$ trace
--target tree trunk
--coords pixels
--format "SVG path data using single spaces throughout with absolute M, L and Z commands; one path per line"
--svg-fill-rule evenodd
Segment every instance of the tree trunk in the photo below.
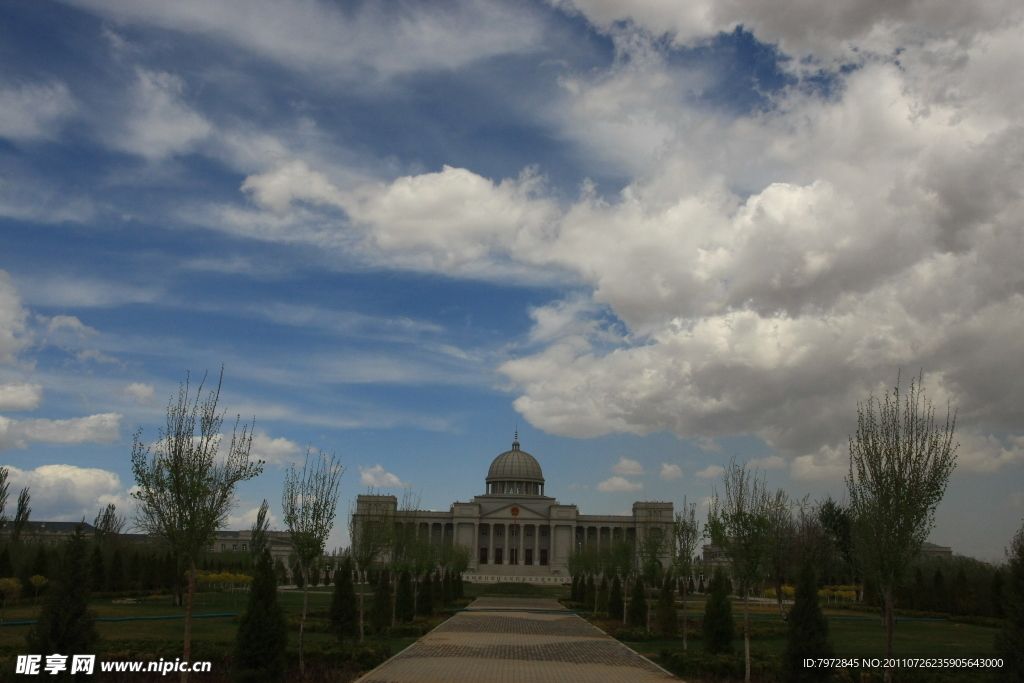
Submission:
M 304 635 L 304 624 L 306 616 L 308 601 L 309 573 L 308 569 L 303 569 L 304 580 L 303 593 L 303 604 L 302 613 L 300 621 L 299 638 L 299 653 L 300 677 L 304 677 L 303 639 Z
M 183 663 L 187 665 L 182 668 L 182 683 L 187 683 L 189 673 L 187 663 L 190 662 L 191 646 L 191 625 L 195 596 L 195 591 L 197 578 L 197 574 L 194 560 L 190 558 L 189 563 L 189 571 L 188 590 L 185 619 L 184 632 Z
M 884 606 L 886 630 L 886 660 L 891 663 L 893 648 L 894 614 L 894 608 L 891 588 L 884 593 Z M 888 665 L 885 669 L 884 676 L 885 683 L 891 683 L 892 677 L 892 667 Z
M 750 683 L 750 648 L 749 615 L 749 588 L 744 587 L 744 647 L 745 669 L 745 683 Z

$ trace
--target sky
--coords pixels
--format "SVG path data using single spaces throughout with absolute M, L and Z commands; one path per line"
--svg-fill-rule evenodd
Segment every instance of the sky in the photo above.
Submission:
M 984 560 L 998 560 L 1024 517 L 1024 25 L 1020 3 L 1003 0 L 911 2 L 758 0 L 465 0 L 379 3 L 318 0 L 18 0 L 0 4 L 0 464 L 9 468 L 12 492 L 29 485 L 34 520 L 90 520 L 109 501 L 130 516 L 132 437 L 155 444 L 180 382 L 213 386 L 222 366 L 225 425 L 255 422 L 252 455 L 266 461 L 262 476 L 240 485 L 230 525 L 247 528 L 265 497 L 280 529 L 283 473 L 310 450 L 339 454 L 346 469 L 331 547 L 346 546 L 348 506 L 367 489 L 418 496 L 422 508 L 439 510 L 482 493 L 489 462 L 518 439 L 543 467 L 547 493 L 587 514 L 627 514 L 637 499 L 707 504 L 731 459 L 747 464 L 794 498 L 843 498 L 858 405 L 920 375 L 940 421 L 955 410 L 957 461 L 930 540 Z

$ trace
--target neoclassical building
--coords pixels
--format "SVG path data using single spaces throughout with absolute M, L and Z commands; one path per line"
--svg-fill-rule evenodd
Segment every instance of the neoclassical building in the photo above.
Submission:
M 674 510 L 672 502 L 635 502 L 630 515 L 582 515 L 574 504 L 563 504 L 545 494 L 545 481 L 540 464 L 514 440 L 511 450 L 499 454 L 491 464 L 485 480 L 485 494 L 474 496 L 470 502 L 454 502 L 447 512 L 423 511 L 399 511 L 396 496 L 358 495 L 354 518 L 356 535 L 364 524 L 375 518 L 393 519 L 397 525 L 414 524 L 420 538 L 428 538 L 437 545 L 446 542 L 456 543 L 470 550 L 470 566 L 465 575 L 466 580 L 482 582 L 515 581 L 545 583 L 559 583 L 568 579 L 568 559 L 573 552 L 592 551 L 621 540 L 634 542 L 648 532 L 663 534 L 667 541 L 663 563 L 670 563 L 671 535 Z

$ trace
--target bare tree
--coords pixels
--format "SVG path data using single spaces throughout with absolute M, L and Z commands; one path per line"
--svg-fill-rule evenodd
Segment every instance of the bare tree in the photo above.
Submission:
M 757 471 L 748 471 L 745 464 L 740 466 L 733 460 L 723 476 L 724 499 L 719 497 L 717 490 L 713 493 L 707 526 L 707 534 L 715 545 L 721 548 L 731 563 L 731 572 L 738 582 L 744 598 L 744 629 L 745 681 L 749 683 L 750 678 L 749 609 L 749 595 L 753 586 L 764 580 L 767 569 L 766 565 L 769 498 L 764 479 L 757 478 Z
M 359 601 L 359 620 L 360 642 L 364 642 L 365 634 L 363 614 L 365 587 L 368 568 L 390 548 L 394 531 L 395 508 L 393 504 L 371 488 L 368 490 L 363 509 L 357 507 L 350 512 L 349 525 L 351 544 L 351 554 L 356 566 L 360 584 Z
M 858 404 L 858 428 L 855 436 L 850 438 L 850 468 L 846 479 L 856 547 L 863 569 L 875 578 L 884 603 L 886 630 L 886 658 L 891 660 L 893 631 L 893 591 L 901 584 L 934 524 L 935 509 L 942 498 L 955 464 L 957 444 L 953 441 L 955 418 L 948 409 L 945 424 L 936 424 L 934 408 L 921 389 L 923 375 L 919 373 L 901 404 L 899 384 L 880 401 L 871 396 L 866 404 Z M 885 681 L 891 681 L 892 669 L 886 668 Z
M 115 503 L 109 503 L 106 507 L 100 510 L 95 519 L 93 524 L 95 537 L 98 542 L 111 541 L 116 540 L 118 536 L 122 533 L 127 521 L 125 517 L 117 514 Z
M 29 487 L 24 487 L 19 494 L 15 516 L 12 524 L 11 543 L 17 543 L 21 535 L 28 522 L 32 510 L 29 506 L 30 498 L 29 491 Z
M 775 587 L 777 604 L 781 614 L 785 620 L 786 614 L 783 606 L 782 589 L 786 575 L 790 570 L 792 565 L 796 528 L 792 512 L 792 506 L 788 496 L 783 490 L 779 489 L 773 496 L 769 497 L 767 508 L 766 565 L 767 573 Z
M 696 503 L 688 503 L 684 495 L 681 511 L 676 513 L 673 527 L 675 546 L 675 552 L 674 563 L 677 576 L 682 578 L 681 592 L 683 619 L 682 630 L 684 651 L 688 650 L 687 637 L 687 593 L 688 583 L 694 569 L 694 553 L 703 535 L 700 525 L 696 518 Z
M 219 529 L 223 527 L 234 502 L 235 485 L 261 474 L 263 461 L 249 462 L 252 436 L 250 424 L 239 429 L 240 419 L 236 421 L 225 457 L 219 458 L 224 414 L 217 409 L 223 376 L 223 367 L 216 390 L 210 392 L 204 400 L 201 396 L 206 375 L 192 397 L 188 379 L 180 385 L 177 401 L 172 398 L 168 405 L 166 427 L 159 432 L 160 439 L 151 447 L 142 443 L 141 430 L 133 436 L 132 467 L 137 486 L 132 495 L 138 502 L 134 524 L 142 531 L 164 537 L 176 556 L 186 561 L 188 570 L 188 588 L 185 619 L 183 660 L 189 663 L 191 652 L 191 632 L 197 573 L 197 560 Z M 188 672 L 186 666 L 182 674 L 182 682 L 187 683 Z
M 294 465 L 286 472 L 282 502 L 285 523 L 289 530 L 293 547 L 303 576 L 303 606 L 299 632 L 299 655 L 300 673 L 304 676 L 303 644 L 304 626 L 306 618 L 311 567 L 324 554 L 326 541 L 333 527 L 336 511 L 341 477 L 344 471 L 337 456 L 318 452 L 311 463 L 308 449 L 303 469 L 299 473 Z

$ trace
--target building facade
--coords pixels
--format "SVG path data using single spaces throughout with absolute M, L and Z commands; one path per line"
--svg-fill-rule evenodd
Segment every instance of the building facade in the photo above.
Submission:
M 671 544 L 674 509 L 672 502 L 635 502 L 630 515 L 582 515 L 574 504 L 563 504 L 545 494 L 545 482 L 540 465 L 533 456 L 522 450 L 517 439 L 511 449 L 497 456 L 490 465 L 485 481 L 485 493 L 474 497 L 470 502 L 454 502 L 447 512 L 423 511 L 399 511 L 396 496 L 358 495 L 354 520 L 355 534 L 375 519 L 384 519 L 399 526 L 414 525 L 417 536 L 439 545 L 446 543 L 457 544 L 469 549 L 470 563 L 464 579 L 479 582 L 517 581 L 540 583 L 560 583 L 569 579 L 568 560 L 574 552 L 594 552 L 617 541 L 635 542 L 649 534 L 661 534 L 665 541 L 662 561 L 667 567 L 671 560 Z

